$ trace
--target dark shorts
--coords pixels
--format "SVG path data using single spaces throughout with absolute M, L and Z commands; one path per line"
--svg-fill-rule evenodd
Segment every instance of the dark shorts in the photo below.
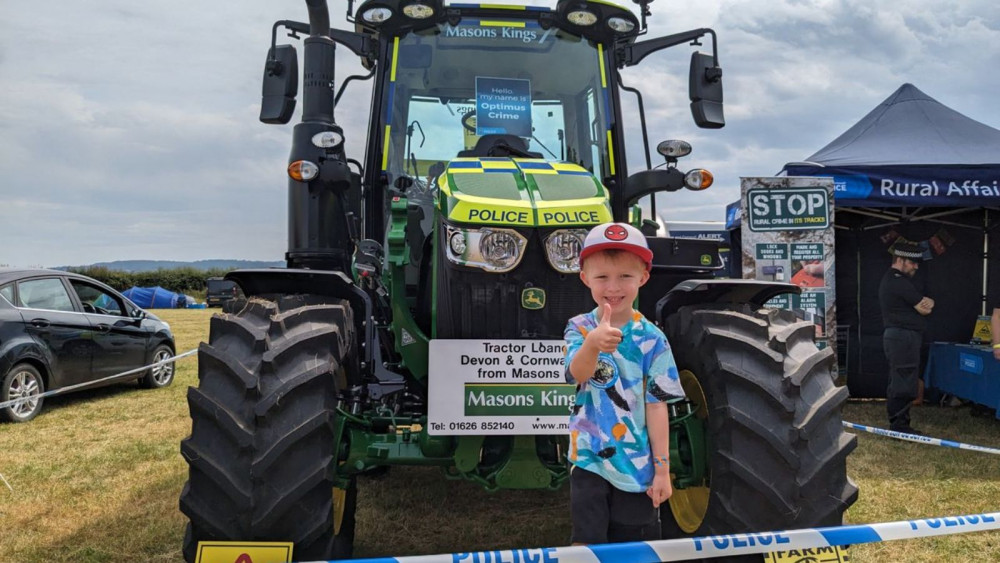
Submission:
M 572 530 L 571 543 L 595 544 L 617 542 L 659 540 L 661 536 L 658 512 L 653 506 L 651 498 L 645 493 L 632 493 L 619 490 L 597 474 L 574 466 L 570 476 Z

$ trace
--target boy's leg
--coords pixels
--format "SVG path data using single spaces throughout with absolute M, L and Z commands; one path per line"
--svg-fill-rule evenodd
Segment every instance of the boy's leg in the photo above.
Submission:
M 608 542 L 648 541 L 661 539 L 661 531 L 658 510 L 653 507 L 652 500 L 646 493 L 632 493 L 614 489 L 611 495 L 610 518 L 610 526 L 608 534 Z
M 614 488 L 599 475 L 578 467 L 574 467 L 570 474 L 572 531 L 571 544 L 595 544 L 608 542 L 609 516 L 610 497 Z

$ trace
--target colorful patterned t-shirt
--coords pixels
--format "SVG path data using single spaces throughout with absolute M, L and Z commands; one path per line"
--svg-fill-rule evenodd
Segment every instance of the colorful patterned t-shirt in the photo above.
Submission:
M 654 474 L 645 416 L 646 402 L 660 402 L 684 396 L 679 380 L 677 367 L 668 343 L 662 332 L 636 311 L 632 320 L 621 327 L 623 338 L 614 354 L 600 353 L 594 377 L 578 386 L 575 403 L 570 418 L 570 444 L 569 459 L 576 467 L 599 474 L 618 489 L 629 492 L 643 492 L 651 486 Z M 600 309 L 571 318 L 565 331 L 567 350 L 565 361 L 567 381 L 575 382 L 569 372 L 569 366 L 582 345 L 587 334 L 598 326 Z

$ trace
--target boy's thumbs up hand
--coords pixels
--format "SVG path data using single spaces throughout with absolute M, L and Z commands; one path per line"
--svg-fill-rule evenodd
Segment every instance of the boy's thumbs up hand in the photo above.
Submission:
M 600 324 L 609 326 L 611 325 L 612 309 L 611 304 L 605 303 L 602 310 L 603 314 Z
M 594 346 L 601 352 L 608 353 L 613 353 L 622 339 L 622 331 L 611 324 L 612 320 L 612 308 L 610 304 L 606 303 L 602 306 L 602 316 L 599 325 L 587 335 L 586 340 L 593 342 Z

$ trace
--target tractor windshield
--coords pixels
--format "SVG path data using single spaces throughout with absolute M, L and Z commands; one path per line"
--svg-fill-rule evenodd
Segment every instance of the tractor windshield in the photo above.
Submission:
M 600 46 L 554 27 L 544 30 L 535 21 L 491 21 L 465 18 L 457 25 L 445 24 L 398 38 L 389 72 L 390 87 L 386 96 L 384 153 L 382 165 L 392 179 L 406 176 L 422 184 L 436 175 L 447 161 L 460 157 L 514 156 L 573 162 L 601 177 L 609 175 L 607 140 L 610 123 Z

